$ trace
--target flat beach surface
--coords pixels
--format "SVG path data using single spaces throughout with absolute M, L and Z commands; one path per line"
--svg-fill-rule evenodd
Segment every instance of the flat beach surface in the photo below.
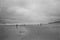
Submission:
M 60 40 L 60 24 L 44 24 L 40 25 L 19 25 L 19 27 L 24 27 L 29 31 L 25 33 L 27 34 L 23 35 L 18 34 L 17 30 L 15 25 L 0 25 L 0 40 Z

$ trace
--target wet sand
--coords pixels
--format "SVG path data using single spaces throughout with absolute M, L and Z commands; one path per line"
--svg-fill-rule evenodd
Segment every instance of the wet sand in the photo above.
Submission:
M 58 24 L 42 24 L 44 25 L 39 26 L 41 25 L 27 25 L 23 26 L 19 25 L 19 27 L 24 27 L 29 31 L 24 35 L 20 35 L 22 34 L 18 33 L 15 25 L 0 25 L 0 40 L 60 40 L 60 30 L 59 32 L 60 28 L 60 25 Z

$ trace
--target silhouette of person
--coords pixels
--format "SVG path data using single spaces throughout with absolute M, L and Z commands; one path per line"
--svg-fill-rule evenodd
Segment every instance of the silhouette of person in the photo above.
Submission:
M 16 28 L 18 28 L 18 24 L 16 24 Z

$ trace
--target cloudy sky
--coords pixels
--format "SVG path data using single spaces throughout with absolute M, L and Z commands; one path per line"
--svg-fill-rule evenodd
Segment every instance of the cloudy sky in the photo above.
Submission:
M 60 2 L 59 4 L 60 1 L 58 0 L 59 1 L 55 0 L 0 0 L 0 6 L 1 4 L 0 9 L 0 23 L 46 23 L 54 21 L 60 19 Z

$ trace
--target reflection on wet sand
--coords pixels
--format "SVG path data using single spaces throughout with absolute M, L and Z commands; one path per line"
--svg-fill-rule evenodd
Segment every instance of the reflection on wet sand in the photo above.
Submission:
M 24 25 L 26 26 L 21 25 L 23 26 L 18 25 L 19 27 L 18 28 L 20 31 L 21 28 L 22 27 L 26 28 L 28 31 L 27 33 L 26 31 L 26 35 L 22 35 L 18 33 L 19 32 L 18 30 L 17 32 L 16 26 L 17 25 L 0 25 L 0 40 L 60 40 L 59 36 L 60 38 L 60 30 L 59 32 L 60 28 L 60 25 L 58 24 L 42 24 L 42 26 L 36 25 Z M 57 26 L 56 27 L 56 25 L 57 25 Z M 24 32 L 23 31 L 23 33 L 24 33 Z

